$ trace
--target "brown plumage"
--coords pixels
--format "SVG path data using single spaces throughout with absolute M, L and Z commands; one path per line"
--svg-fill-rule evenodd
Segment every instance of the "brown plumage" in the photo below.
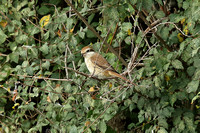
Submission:
M 98 53 L 97 53 L 89 46 L 85 46 L 87 47 L 82 48 L 81 53 L 83 56 L 85 60 L 86 65 L 91 74 L 91 75 L 95 76 L 99 78 L 108 78 L 117 77 L 122 79 L 134 85 L 136 85 L 131 82 L 131 81 L 120 75 L 109 63 L 105 58 Z

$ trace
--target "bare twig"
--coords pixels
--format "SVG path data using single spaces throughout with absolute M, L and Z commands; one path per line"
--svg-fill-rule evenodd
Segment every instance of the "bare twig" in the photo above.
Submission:
M 146 19 L 142 13 L 143 12 L 138 11 L 135 5 L 131 4 L 130 0 L 129 3 L 135 10 L 135 11 L 139 13 L 139 17 L 144 21 L 149 28 L 152 28 L 152 26 Z M 164 47 L 168 49 L 168 51 L 172 51 L 172 50 L 160 36 L 155 32 L 153 33 L 156 37 L 156 38 L 160 40 L 161 44 L 163 44 Z
M 145 31 L 145 35 L 146 34 L 150 31 L 157 28 L 157 27 L 161 25 L 170 24 L 174 25 L 177 30 L 181 32 L 181 34 L 187 37 L 192 37 L 196 36 L 199 32 L 198 32 L 194 35 L 187 35 L 179 28 L 178 27 L 175 23 L 171 22 L 164 22 L 160 23 L 156 25 L 149 29 L 148 27 Z
M 69 47 L 68 46 L 67 44 L 66 46 L 67 50 L 68 50 L 70 55 L 72 55 L 72 53 Z M 75 62 L 73 60 L 72 63 L 74 70 L 76 70 Z M 77 76 L 77 74 L 75 73 L 76 78 Z M 66 57 L 65 56 L 65 58 L 66 58 Z
M 5 56 L 5 57 L 9 55 L 7 55 L 2 53 L 0 53 L 0 56 Z

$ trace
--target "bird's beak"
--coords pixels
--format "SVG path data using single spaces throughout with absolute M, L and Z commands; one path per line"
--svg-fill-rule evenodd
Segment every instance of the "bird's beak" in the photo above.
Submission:
M 85 54 L 83 53 L 80 54 L 84 57 L 85 57 Z

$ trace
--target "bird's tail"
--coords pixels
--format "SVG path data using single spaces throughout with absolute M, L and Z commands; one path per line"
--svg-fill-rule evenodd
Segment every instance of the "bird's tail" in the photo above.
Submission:
M 133 83 L 129 80 L 123 76 L 117 73 L 112 71 L 108 71 L 111 76 L 117 77 L 123 79 L 123 80 L 128 82 L 132 84 L 133 85 L 138 86 L 134 83 Z

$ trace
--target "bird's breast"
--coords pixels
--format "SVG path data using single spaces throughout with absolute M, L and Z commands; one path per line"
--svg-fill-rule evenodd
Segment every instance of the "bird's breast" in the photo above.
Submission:
M 107 78 L 110 76 L 106 74 L 108 72 L 106 71 L 101 68 L 96 64 L 92 62 L 90 58 L 85 58 L 85 63 L 91 75 L 99 78 Z

